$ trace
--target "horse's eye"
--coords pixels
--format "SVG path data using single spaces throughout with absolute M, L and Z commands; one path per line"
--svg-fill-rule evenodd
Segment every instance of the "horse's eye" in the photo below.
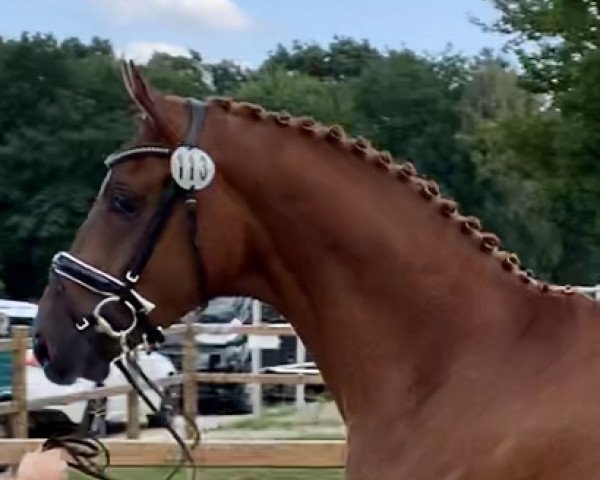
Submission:
M 135 201 L 128 197 L 120 193 L 116 193 L 111 195 L 109 204 L 110 210 L 116 213 L 123 214 L 131 217 L 135 216 L 138 212 L 138 207 Z

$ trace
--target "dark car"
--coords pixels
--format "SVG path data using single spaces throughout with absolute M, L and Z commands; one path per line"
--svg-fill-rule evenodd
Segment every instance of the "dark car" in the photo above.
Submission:
M 237 334 L 218 334 L 202 333 L 195 336 L 199 351 L 196 369 L 201 372 L 246 373 L 251 372 L 251 352 L 247 335 Z M 251 411 L 248 385 L 236 383 L 224 384 L 200 383 L 199 390 L 200 409 L 203 413 L 224 412 L 246 413 Z M 252 324 L 252 309 L 253 299 L 245 297 L 219 297 L 210 301 L 206 309 L 197 316 L 197 322 L 208 324 Z M 297 340 L 295 336 L 279 336 L 276 348 L 260 348 L 260 368 L 274 367 L 297 362 L 296 355 Z M 182 357 L 184 338 L 183 334 L 168 334 L 165 342 L 160 351 L 169 357 L 180 372 L 182 368 Z M 287 323 L 286 319 L 273 307 L 261 301 L 261 324 L 276 324 Z M 285 399 L 276 385 L 265 385 L 263 389 L 264 400 L 275 399 Z M 308 352 L 305 361 L 310 361 L 312 356 Z
M 212 334 L 202 333 L 195 336 L 199 351 L 197 362 L 197 371 L 205 372 L 237 373 L 250 371 L 250 351 L 248 347 L 246 335 L 236 334 Z M 200 410 L 204 413 L 215 411 L 229 411 L 240 413 L 251 411 L 247 386 L 243 384 L 226 384 L 200 383 L 199 390 Z M 252 300 L 244 297 L 220 297 L 209 302 L 208 306 L 199 316 L 197 321 L 201 323 L 218 324 L 234 324 L 251 323 L 252 307 Z M 161 347 L 161 352 L 169 357 L 180 372 L 182 368 L 182 356 L 184 340 L 183 334 L 169 334 L 166 338 L 165 344 Z

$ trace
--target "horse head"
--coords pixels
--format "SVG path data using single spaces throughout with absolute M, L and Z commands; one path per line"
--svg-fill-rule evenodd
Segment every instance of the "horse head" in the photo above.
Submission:
M 52 261 L 48 284 L 39 305 L 39 311 L 35 324 L 34 350 L 49 379 L 66 385 L 81 376 L 98 382 L 108 374 L 108 365 L 122 350 L 144 340 L 155 343 L 163 339 L 159 327 L 165 327 L 194 307 L 202 304 L 210 295 L 206 262 L 210 244 L 219 240 L 211 237 L 210 231 L 216 227 L 215 212 L 221 220 L 229 220 L 229 234 L 235 238 L 234 230 L 244 228 L 245 222 L 236 216 L 238 212 L 227 200 L 226 188 L 212 158 L 200 147 L 206 140 L 211 119 L 211 106 L 199 101 L 164 95 L 152 88 L 133 64 L 122 64 L 123 80 L 132 100 L 139 107 L 141 122 L 137 135 L 124 149 L 109 156 L 105 162 L 108 171 L 88 216 L 79 229 L 69 251 L 56 253 Z M 200 237 L 196 229 L 206 224 L 206 235 Z

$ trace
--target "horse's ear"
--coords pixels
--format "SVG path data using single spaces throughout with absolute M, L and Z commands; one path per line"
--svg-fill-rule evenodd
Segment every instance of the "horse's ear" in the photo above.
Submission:
M 138 107 L 155 125 L 158 130 L 170 141 L 174 143 L 178 143 L 178 136 L 165 117 L 161 102 L 162 94 L 151 86 L 149 82 L 144 78 L 141 72 L 131 59 L 129 62 L 121 61 L 121 73 L 124 85 L 127 90 L 130 97 Z

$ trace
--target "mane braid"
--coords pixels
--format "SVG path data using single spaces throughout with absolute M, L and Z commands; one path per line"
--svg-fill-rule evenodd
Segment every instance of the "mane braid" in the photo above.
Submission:
M 482 230 L 481 222 L 477 217 L 461 215 L 454 200 L 442 196 L 437 182 L 419 175 L 412 161 L 406 161 L 401 164 L 395 163 L 390 152 L 376 150 L 368 140 L 362 137 L 354 138 L 347 136 L 343 128 L 338 125 L 326 126 L 309 117 L 293 117 L 289 113 L 268 111 L 259 105 L 226 97 L 212 97 L 208 101 L 218 106 L 225 111 L 231 114 L 259 121 L 270 121 L 280 128 L 294 127 L 300 134 L 317 137 L 337 146 L 372 165 L 378 170 L 383 171 L 410 187 L 423 198 L 434 205 L 440 211 L 440 216 L 455 222 L 465 236 L 476 241 L 481 251 L 497 259 L 502 269 L 519 277 L 523 284 L 537 287 L 541 293 L 560 293 L 571 296 L 576 293 L 570 285 L 564 286 L 550 285 L 534 278 L 522 268 L 517 254 L 500 249 L 501 241 L 496 234 Z

